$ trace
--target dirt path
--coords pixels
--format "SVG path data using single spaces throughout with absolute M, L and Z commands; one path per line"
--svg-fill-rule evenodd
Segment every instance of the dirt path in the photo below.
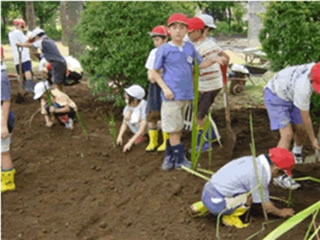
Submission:
M 135 240 L 166 239 L 171 240 L 180 239 L 196 240 L 215 239 L 216 229 L 216 218 L 212 216 L 196 219 L 191 218 L 185 209 L 200 198 L 204 181 L 181 170 L 166 172 L 159 170 L 163 157 L 163 153 L 148 153 L 144 152 L 147 142 L 136 147 L 128 154 L 123 154 L 120 148 L 114 148 L 103 116 L 112 109 L 108 104 L 96 102 L 84 85 L 66 88 L 67 93 L 74 99 L 85 119 L 91 135 L 89 139 L 85 138 L 78 122 L 72 132 L 57 125 L 51 129 L 45 128 L 43 119 L 39 114 L 33 119 L 32 128 L 24 126 L 24 122 L 39 107 L 39 103 L 30 98 L 23 104 L 18 105 L 13 103 L 12 107 L 17 117 L 12 147 L 12 155 L 17 172 L 16 177 L 17 191 L 2 194 L 2 240 L 24 239 L 29 240 L 68 240 L 79 239 L 120 240 L 131 239 Z M 269 131 L 267 115 L 264 109 L 253 110 L 257 150 L 259 154 L 276 145 L 278 135 Z M 239 137 L 233 157 L 250 154 L 249 145 L 248 111 L 243 109 L 232 112 L 232 123 Z M 294 205 L 297 212 L 319 200 L 320 192 L 319 185 L 306 182 L 301 190 L 294 192 Z M 260 229 L 264 218 L 259 215 L 253 217 L 253 221 L 247 229 L 242 230 L 232 229 L 222 226 L 220 230 L 221 239 L 244 239 Z M 320 164 L 298 166 L 296 174 L 320 177 Z M 309 219 L 285 235 L 280 239 L 303 239 Z M 215 145 L 211 170 L 216 170 L 225 163 L 224 153 Z M 218 110 L 214 115 L 222 135 L 224 134 L 224 110 Z M 287 199 L 288 192 L 271 186 L 271 195 Z M 281 223 L 277 221 L 255 239 L 262 239 L 265 234 Z M 205 168 L 209 168 L 206 153 L 201 160 L 201 165 Z M 115 114 L 119 126 L 121 109 L 112 110 Z M 186 146 L 190 145 L 189 137 L 185 137 Z M 17 87 L 13 81 L 13 89 Z

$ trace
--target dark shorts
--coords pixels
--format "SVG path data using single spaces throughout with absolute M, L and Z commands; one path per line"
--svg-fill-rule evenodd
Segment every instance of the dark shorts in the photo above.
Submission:
M 149 86 L 147 101 L 146 114 L 147 112 L 147 121 L 156 121 L 160 120 L 161 116 L 160 112 L 162 103 L 161 96 L 161 88 L 155 83 L 150 83 Z
M 55 113 L 54 114 L 54 115 L 57 120 L 61 125 L 65 126 L 65 124 L 68 119 L 69 118 L 74 119 L 76 115 L 75 111 L 71 106 L 69 112 Z M 62 108 L 64 107 L 56 103 L 53 103 L 53 106 L 56 108 Z M 48 114 L 50 114 L 49 110 L 49 106 L 47 104 L 46 106 L 46 110 Z
M 51 62 L 52 70 L 52 79 L 53 84 L 64 84 L 66 77 L 66 63 L 64 62 Z
M 215 97 L 217 96 L 221 89 L 219 89 L 217 90 L 205 92 L 199 92 L 198 109 L 198 113 L 197 115 L 198 119 L 204 119 L 205 117 L 208 113 L 210 107 L 214 101 Z
M 27 62 L 23 62 L 22 65 L 22 72 L 24 73 L 28 71 L 32 71 L 32 68 L 31 61 L 25 61 Z M 18 75 L 20 73 L 19 68 L 19 64 L 16 65 L 16 71 Z

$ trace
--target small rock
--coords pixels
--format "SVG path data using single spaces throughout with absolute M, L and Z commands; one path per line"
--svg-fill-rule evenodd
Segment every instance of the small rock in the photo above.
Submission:
M 22 233 L 19 233 L 18 236 L 18 238 L 22 238 Z
M 65 225 L 65 227 L 68 227 L 69 226 L 69 222 L 66 222 Z
M 105 229 L 107 226 L 106 222 L 102 221 L 99 225 L 100 228 Z
M 109 157 L 109 154 L 107 152 L 103 152 L 102 155 L 104 157 Z
M 44 233 L 47 233 L 48 232 L 47 229 L 42 229 L 43 234 Z

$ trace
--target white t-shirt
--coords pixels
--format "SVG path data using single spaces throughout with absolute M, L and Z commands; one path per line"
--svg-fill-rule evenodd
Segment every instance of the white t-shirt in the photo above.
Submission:
M 76 72 L 80 74 L 83 72 L 82 66 L 81 65 L 79 61 L 71 56 L 66 56 L 65 59 L 67 64 L 67 68 L 69 71 Z M 48 61 L 43 57 L 40 62 L 38 68 L 39 71 L 47 70 Z
M 150 52 L 147 60 L 145 66 L 146 69 L 150 70 L 154 69 L 154 64 L 156 56 L 157 48 L 155 48 L 150 51 Z
M 217 62 L 204 69 L 200 69 L 199 72 L 199 91 L 204 92 L 220 89 L 223 87 L 222 73 L 221 72 L 220 66 Z M 201 42 L 196 42 L 195 47 L 197 51 L 200 55 L 203 60 L 204 61 L 209 59 L 213 59 L 218 57 L 222 50 L 212 39 L 206 38 L 205 40 Z
M 308 64 L 298 65 L 286 68 L 277 73 L 267 84 L 266 87 L 270 89 L 272 93 L 273 93 L 283 100 L 291 102 L 298 108 L 305 111 L 308 111 L 310 107 L 310 99 L 312 94 L 312 90 L 311 83 L 309 77 L 310 72 L 315 63 L 310 63 Z
M 139 105 L 134 108 L 127 106 L 124 108 L 123 112 L 123 116 L 125 116 L 126 112 L 130 110 L 132 110 L 131 117 L 129 121 L 127 123 L 128 126 L 133 133 L 137 133 L 139 130 L 141 121 L 146 120 L 146 109 L 147 103 L 145 100 L 141 100 L 139 104 Z
M 11 46 L 13 50 L 14 64 L 17 65 L 19 64 L 19 56 L 18 49 L 16 45 L 16 43 L 25 43 L 28 39 L 24 34 L 22 31 L 16 29 L 9 32 L 8 37 L 9 35 L 9 41 Z M 22 50 L 22 63 L 28 61 L 30 61 L 30 57 L 29 48 L 23 47 Z

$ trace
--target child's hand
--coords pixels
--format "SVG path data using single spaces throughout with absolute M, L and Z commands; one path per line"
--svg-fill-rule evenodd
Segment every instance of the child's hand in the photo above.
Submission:
M 123 142 L 123 140 L 121 136 L 118 136 L 117 141 L 116 143 L 118 143 L 116 144 L 122 146 Z
M 55 111 L 55 107 L 54 106 L 50 106 L 49 111 L 52 113 L 56 112 Z
M 166 89 L 163 89 L 163 91 L 165 98 L 169 100 L 173 100 L 174 99 L 174 95 L 172 91 L 168 88 L 164 88 Z
M 9 133 L 8 129 L 6 124 L 4 124 L 3 126 L 2 124 L 1 131 L 1 138 L 4 139 L 7 137 L 8 137 Z
M 53 122 L 52 121 L 48 121 L 47 123 L 46 121 L 46 126 L 48 127 L 52 127 L 53 126 Z
M 131 151 L 130 150 L 132 146 L 132 143 L 129 141 L 123 148 L 123 152 Z

